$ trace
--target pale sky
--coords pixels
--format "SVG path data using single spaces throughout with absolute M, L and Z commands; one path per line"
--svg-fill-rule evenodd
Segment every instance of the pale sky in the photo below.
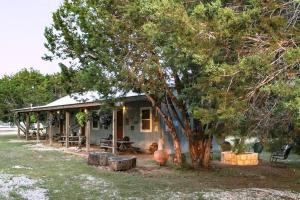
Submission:
M 43 73 L 51 73 L 58 72 L 59 68 L 56 62 L 43 61 L 41 58 L 47 51 L 44 45 L 45 41 L 43 33 L 45 27 L 51 24 L 52 20 L 52 13 L 58 8 L 62 1 L 63 0 L 0 0 L 0 77 L 6 74 L 11 74 L 17 72 L 23 68 L 29 68 L 31 67 L 40 71 Z

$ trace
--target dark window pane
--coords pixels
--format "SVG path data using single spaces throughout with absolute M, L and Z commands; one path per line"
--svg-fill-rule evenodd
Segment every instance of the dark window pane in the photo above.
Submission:
M 98 120 L 93 120 L 93 128 L 98 128 Z
M 142 119 L 150 119 L 150 110 L 149 109 L 147 110 L 142 110 Z
M 142 130 L 150 130 L 150 120 L 142 120 Z

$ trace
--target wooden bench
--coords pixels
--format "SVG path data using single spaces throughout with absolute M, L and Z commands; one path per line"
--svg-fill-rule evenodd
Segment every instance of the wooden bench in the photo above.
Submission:
M 69 144 L 72 145 L 76 145 L 80 146 L 83 141 L 85 140 L 85 136 L 69 136 Z M 61 136 L 60 140 L 58 142 L 62 144 L 62 147 L 66 142 L 66 136 Z
M 112 145 L 112 140 L 108 140 L 108 139 L 103 138 L 101 139 L 100 140 L 100 148 L 105 149 L 106 152 L 108 149 L 112 149 L 113 148 Z

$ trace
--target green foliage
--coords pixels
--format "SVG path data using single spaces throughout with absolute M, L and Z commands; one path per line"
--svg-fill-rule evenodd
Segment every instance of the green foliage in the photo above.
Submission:
M 78 123 L 81 127 L 84 127 L 86 123 L 87 122 L 89 117 L 87 113 L 83 112 L 79 112 L 76 114 L 76 118 Z
M 282 146 L 288 144 L 286 139 L 278 138 L 276 139 L 271 140 L 267 143 L 266 148 L 266 150 L 270 152 L 275 152 L 280 150 Z
M 155 105 L 168 104 L 175 105 L 191 122 L 193 117 L 201 120 L 202 124 L 210 124 L 211 131 L 203 127 L 201 131 L 219 132 L 217 125 L 220 121 L 225 125 L 221 128 L 227 134 L 256 135 L 262 139 L 275 136 L 270 133 L 285 132 L 289 124 L 298 125 L 299 117 L 299 59 L 300 29 L 297 11 L 298 2 L 294 1 L 290 4 L 285 4 L 285 1 L 260 1 L 256 0 L 238 1 L 221 0 L 188 2 L 171 0 L 155 1 L 138 0 L 134 1 L 106 1 L 70 0 L 63 3 L 53 16 L 53 25 L 45 29 L 45 35 L 49 52 L 45 59 L 53 59 L 58 58 L 74 60 L 66 69 L 65 76 L 70 90 L 79 90 L 95 89 L 106 95 L 113 94 L 118 90 L 123 91 L 132 90 L 142 92 L 151 97 Z
M 64 90 L 62 87 L 59 74 L 51 75 L 43 75 L 39 72 L 32 69 L 28 70 L 24 69 L 19 72 L 13 75 L 9 76 L 3 76 L 0 80 L 0 120 L 7 121 L 12 121 L 12 115 L 11 110 L 17 108 L 34 106 L 43 105 L 65 94 Z
M 234 143 L 232 147 L 232 151 L 236 154 L 241 154 L 246 152 L 246 149 L 245 138 L 241 137 L 242 138 L 238 138 L 234 140 Z
M 33 114 L 31 115 L 30 116 L 30 123 L 32 124 L 37 122 L 37 116 Z
M 229 142 L 225 142 L 221 144 L 221 150 L 224 151 L 231 151 L 232 149 L 232 147 L 230 143 Z

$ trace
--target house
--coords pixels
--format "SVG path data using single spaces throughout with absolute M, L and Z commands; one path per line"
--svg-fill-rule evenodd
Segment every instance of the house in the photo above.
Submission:
M 29 116 L 34 113 L 38 116 L 45 116 L 40 118 L 44 118 L 48 135 L 50 146 L 56 136 L 63 137 L 68 141 L 72 135 L 85 136 L 86 140 L 86 151 L 90 151 L 90 144 L 99 145 L 101 138 L 106 138 L 110 135 L 113 135 L 114 146 L 113 151 L 115 151 L 116 145 L 116 141 L 123 139 L 126 135 L 133 142 L 135 147 L 138 147 L 143 150 L 147 150 L 152 143 L 157 143 L 162 136 L 165 141 L 165 148 L 173 153 L 173 143 L 167 127 L 151 104 L 147 99 L 145 95 L 137 93 L 131 92 L 122 95 L 119 93 L 115 95 L 113 110 L 108 113 L 101 112 L 101 108 L 105 107 L 107 100 L 102 97 L 98 92 L 87 92 L 80 94 L 75 94 L 69 95 L 43 106 L 31 107 L 12 110 L 16 115 L 16 120 L 18 127 L 18 136 L 22 130 L 25 134 L 27 140 L 30 127 Z M 77 112 L 84 112 L 88 113 L 92 116 L 84 127 L 80 127 L 76 119 Z M 182 152 L 188 152 L 188 144 L 184 135 L 179 127 L 178 122 L 174 121 L 174 125 L 177 130 L 181 143 Z M 219 151 L 219 146 L 213 139 L 213 145 L 214 151 Z M 67 148 L 70 142 L 65 142 Z M 21 118 L 25 126 L 21 125 Z M 36 123 L 40 126 L 40 120 Z M 36 127 L 37 131 L 42 127 Z M 39 134 L 37 134 L 37 140 L 39 140 Z
M 158 141 L 160 137 L 164 134 L 165 128 L 158 115 L 151 105 L 151 104 L 144 95 L 132 92 L 126 93 L 125 95 L 117 94 L 115 99 L 114 108 L 111 113 L 102 113 L 98 111 L 105 105 L 106 100 L 101 97 L 98 92 L 85 92 L 87 93 L 69 95 L 43 106 L 31 107 L 12 110 L 16 113 L 17 119 L 16 121 L 19 126 L 18 133 L 19 135 L 22 130 L 27 137 L 29 130 L 29 115 L 35 113 L 41 121 L 42 115 L 49 126 L 47 128 L 50 143 L 51 145 L 56 135 L 66 136 L 67 140 L 73 135 L 86 135 L 86 150 L 89 151 L 91 143 L 98 146 L 101 138 L 106 138 L 111 134 L 118 140 L 122 139 L 126 136 L 130 138 L 130 141 L 134 142 L 134 146 L 144 149 L 148 149 L 151 144 Z M 76 114 L 79 112 L 88 112 L 92 117 L 84 127 L 80 127 L 76 119 Z M 26 125 L 22 127 L 20 122 L 23 117 Z M 166 145 L 169 149 L 171 145 L 168 141 Z M 68 147 L 68 141 L 64 144 Z M 39 134 L 37 134 L 37 139 L 39 139 Z M 40 124 L 38 120 L 37 124 Z

